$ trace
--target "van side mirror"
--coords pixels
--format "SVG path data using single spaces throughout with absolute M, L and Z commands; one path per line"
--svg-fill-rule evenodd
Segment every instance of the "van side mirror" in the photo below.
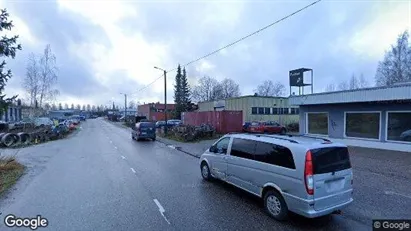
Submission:
M 217 150 L 216 145 L 215 147 L 214 145 L 210 147 L 209 151 L 213 153 L 217 153 Z

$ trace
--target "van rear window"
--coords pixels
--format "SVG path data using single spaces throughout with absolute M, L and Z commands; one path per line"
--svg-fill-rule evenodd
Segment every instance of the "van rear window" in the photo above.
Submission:
M 344 147 L 328 147 L 326 148 L 315 149 L 311 150 L 313 160 L 314 174 L 318 174 L 329 173 L 343 170 L 351 168 L 351 164 L 350 162 L 348 148 Z
M 143 128 L 150 128 L 155 127 L 154 123 L 146 122 L 142 122 L 141 124 L 140 122 L 140 127 Z

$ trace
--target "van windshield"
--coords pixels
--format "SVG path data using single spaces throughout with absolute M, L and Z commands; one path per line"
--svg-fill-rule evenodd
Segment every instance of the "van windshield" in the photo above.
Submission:
M 344 147 L 328 147 L 326 148 L 315 149 L 311 150 L 313 160 L 314 174 L 318 174 L 329 173 L 343 170 L 351 168 L 351 164 L 350 162 L 348 148 Z

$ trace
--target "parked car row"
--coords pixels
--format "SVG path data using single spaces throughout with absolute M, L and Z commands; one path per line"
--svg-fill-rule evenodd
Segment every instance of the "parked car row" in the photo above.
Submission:
M 161 128 L 166 126 L 168 127 L 172 127 L 183 124 L 181 120 L 172 119 L 174 120 L 167 120 L 167 122 L 165 121 L 157 121 L 155 125 L 156 128 Z

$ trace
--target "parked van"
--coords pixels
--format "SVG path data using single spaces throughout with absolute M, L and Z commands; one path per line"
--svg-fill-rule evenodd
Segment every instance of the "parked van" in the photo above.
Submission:
M 338 211 L 353 202 L 353 175 L 348 150 L 346 145 L 332 142 L 327 139 L 309 136 L 234 134 L 228 134 L 221 138 L 206 151 L 200 158 L 201 175 L 206 180 L 216 178 L 227 182 L 248 192 L 256 195 L 263 199 L 266 212 L 276 220 L 285 220 L 289 211 L 311 218 L 327 215 Z
M 135 140 L 139 141 L 142 139 L 150 139 L 154 141 L 156 140 L 156 133 L 155 124 L 151 122 L 138 122 L 140 123 L 136 123 L 132 130 L 132 139 Z

